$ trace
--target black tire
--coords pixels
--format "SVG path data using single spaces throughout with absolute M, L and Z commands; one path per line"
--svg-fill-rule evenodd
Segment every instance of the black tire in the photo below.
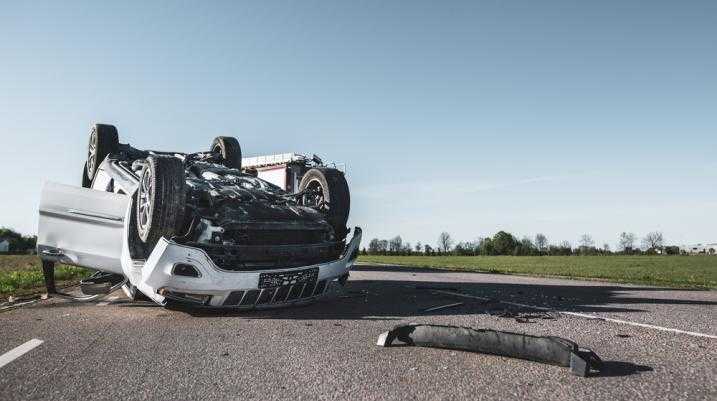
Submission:
M 348 219 L 350 208 L 350 195 L 347 182 L 343 173 L 337 169 L 327 168 L 312 168 L 304 174 L 299 185 L 299 191 L 308 191 L 301 199 L 302 204 L 316 209 L 324 215 L 329 223 L 333 228 L 336 235 L 339 240 L 345 239 L 348 232 L 346 225 Z M 320 189 L 320 193 L 316 191 Z
M 210 150 L 212 152 L 220 153 L 222 160 L 222 164 L 227 167 L 241 170 L 242 164 L 242 154 L 241 147 L 237 139 L 233 137 L 220 136 L 215 138 L 212 142 Z
M 141 174 L 136 201 L 136 228 L 138 236 L 142 242 L 146 244 L 150 252 L 161 237 L 170 238 L 180 229 L 183 222 L 186 195 L 185 186 L 185 171 L 183 162 L 178 158 L 167 156 L 149 156 Z
M 149 247 L 139 238 L 139 234 L 137 228 L 137 208 L 138 190 L 132 197 L 132 203 L 128 231 L 128 246 L 130 255 L 132 259 L 147 259 L 150 253 L 148 250 Z
M 87 172 L 87 163 L 85 163 L 83 167 L 82 176 L 82 187 L 87 188 L 91 188 L 92 180 L 88 177 Z
M 107 155 L 118 152 L 119 147 L 118 134 L 116 127 L 112 125 L 102 124 L 94 124 L 91 129 L 88 147 L 88 155 L 86 163 L 86 167 L 87 177 L 92 181 L 99 166 Z

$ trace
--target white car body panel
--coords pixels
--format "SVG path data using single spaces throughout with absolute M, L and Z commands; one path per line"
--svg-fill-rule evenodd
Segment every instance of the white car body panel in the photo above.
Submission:
M 130 203 L 130 196 L 49 182 L 43 186 L 40 203 L 37 245 L 42 257 L 53 257 L 60 262 L 116 273 L 122 274 L 122 264 L 121 260 L 126 212 Z

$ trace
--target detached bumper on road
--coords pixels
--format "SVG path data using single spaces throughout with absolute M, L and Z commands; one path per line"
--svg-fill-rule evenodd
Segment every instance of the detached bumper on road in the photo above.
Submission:
M 202 249 L 177 244 L 162 237 L 143 266 L 137 266 L 133 276 L 142 278 L 135 284 L 139 290 L 156 302 L 164 305 L 169 300 L 183 301 L 203 306 L 240 308 L 244 309 L 276 307 L 309 302 L 323 295 L 331 282 L 347 274 L 357 257 L 362 234 L 361 229 L 356 227 L 352 238 L 340 258 L 330 262 L 287 269 L 277 269 L 258 271 L 227 271 L 219 269 Z M 187 264 L 197 270 L 198 277 L 190 277 L 176 274 L 180 264 L 184 270 Z

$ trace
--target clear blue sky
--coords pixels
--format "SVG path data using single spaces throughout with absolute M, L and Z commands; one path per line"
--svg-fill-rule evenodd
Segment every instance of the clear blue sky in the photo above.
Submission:
M 6 2 L 0 11 L 0 169 L 1 173 L 0 224 L 29 233 L 36 231 L 39 194 L 43 180 L 79 184 L 90 122 L 116 123 L 122 140 L 140 147 L 184 151 L 204 150 L 215 135 L 237 135 L 247 155 L 295 151 L 314 153 L 347 164 L 352 194 L 352 224 L 364 226 L 367 239 L 401 234 L 405 240 L 433 243 L 442 229 L 465 241 L 504 229 L 521 236 L 544 232 L 552 242 L 568 240 L 575 244 L 583 232 L 614 246 L 618 232 L 662 230 L 670 243 L 717 241 L 717 1 L 507 1 L 450 2 L 335 2 L 156 2 Z

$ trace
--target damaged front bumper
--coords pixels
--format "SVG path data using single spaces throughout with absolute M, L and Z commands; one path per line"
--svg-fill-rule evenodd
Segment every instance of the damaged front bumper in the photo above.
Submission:
M 310 302 L 324 295 L 333 281 L 345 279 L 358 254 L 362 233 L 360 228 L 356 227 L 352 238 L 339 258 L 325 263 L 291 268 L 254 271 L 230 271 L 219 269 L 203 249 L 178 244 L 163 238 L 158 242 L 146 262 L 123 260 L 123 269 L 133 285 L 155 302 L 165 305 L 169 299 L 207 307 L 225 307 L 242 309 L 269 308 Z
M 392 346 L 396 341 L 411 346 L 443 348 L 505 356 L 556 365 L 570 368 L 570 372 L 575 375 L 585 377 L 589 375 L 591 370 L 600 370 L 602 363 L 601 359 L 590 349 L 582 348 L 572 341 L 563 338 L 551 336 L 534 336 L 526 334 L 485 329 L 476 329 L 468 327 L 464 327 L 422 324 L 408 324 L 396 326 L 391 330 L 383 333 L 378 337 L 377 345 L 387 347 Z

